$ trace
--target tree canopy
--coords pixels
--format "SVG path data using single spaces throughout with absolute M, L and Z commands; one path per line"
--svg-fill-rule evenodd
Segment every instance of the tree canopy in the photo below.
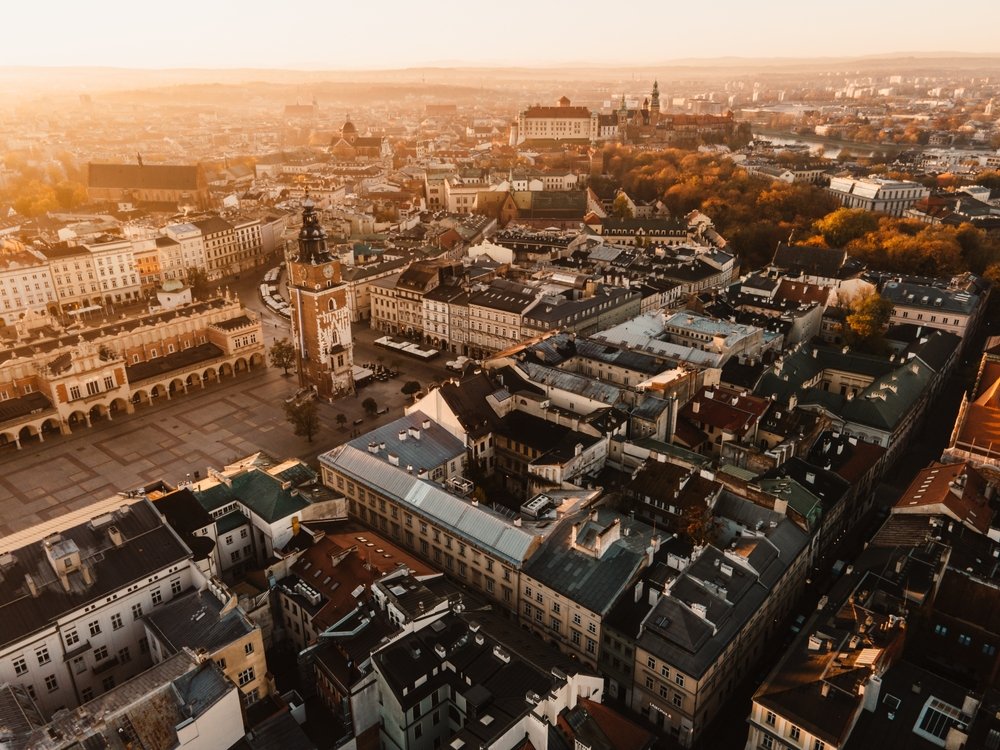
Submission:
M 893 303 L 872 290 L 871 292 L 860 294 L 850 301 L 843 332 L 846 343 L 851 346 L 866 351 L 875 351 L 881 347 L 883 334 L 887 328 L 893 309 Z
M 295 364 L 295 351 L 294 347 L 288 338 L 283 338 L 274 342 L 269 350 L 269 355 L 272 367 L 284 369 L 284 375 L 287 375 L 289 368 Z
M 293 427 L 295 435 L 307 438 L 310 444 L 319 428 L 319 417 L 316 403 L 312 398 L 297 402 L 285 403 L 286 418 Z

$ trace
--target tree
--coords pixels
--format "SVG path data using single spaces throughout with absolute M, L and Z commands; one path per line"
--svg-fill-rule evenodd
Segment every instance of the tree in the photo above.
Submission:
M 701 547 L 711 542 L 713 538 L 714 528 L 713 517 L 709 508 L 700 504 L 695 504 L 688 507 L 683 511 L 682 520 L 684 531 L 687 536 L 694 545 Z
M 861 209 L 840 208 L 827 215 L 815 223 L 815 229 L 821 234 L 828 245 L 835 248 L 843 248 L 850 242 L 877 230 L 879 225 L 877 216 L 869 211 Z
M 843 332 L 846 343 L 853 347 L 869 351 L 881 348 L 881 338 L 887 327 L 893 310 L 893 304 L 873 290 L 859 295 L 850 301 Z
M 619 192 L 613 202 L 611 209 L 611 215 L 616 218 L 621 219 L 633 218 L 633 212 L 630 205 L 629 197 L 623 192 Z
M 197 296 L 208 287 L 208 280 L 207 275 L 203 269 L 196 267 L 189 267 L 186 271 L 186 276 L 187 282 L 192 288 L 193 293 Z
M 342 413 L 338 413 L 335 418 L 338 425 L 339 429 L 344 430 L 347 420 L 346 415 Z
M 374 416 L 377 412 L 378 408 L 377 403 L 374 398 L 368 397 L 362 402 L 362 406 L 366 413 L 370 416 Z
M 283 375 L 287 376 L 289 368 L 295 364 L 295 351 L 294 347 L 288 338 L 283 338 L 274 342 L 269 351 L 269 355 L 272 366 L 284 369 Z
M 286 418 L 293 426 L 295 435 L 305 437 L 311 442 L 319 427 L 319 417 L 316 403 L 312 398 L 297 402 L 285 403 Z
M 418 381 L 407 381 L 402 387 L 400 392 L 405 395 L 409 396 L 413 395 L 419 391 L 421 387 Z

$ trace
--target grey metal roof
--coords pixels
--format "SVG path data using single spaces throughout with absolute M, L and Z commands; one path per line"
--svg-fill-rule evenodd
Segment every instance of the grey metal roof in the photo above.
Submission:
M 413 466 L 414 470 L 435 468 L 465 454 L 465 444 L 421 411 L 415 411 L 385 425 L 376 428 L 349 442 L 352 447 L 367 452 L 372 443 L 378 445 L 378 453 L 370 454 L 387 463 L 389 453 L 397 456 L 401 467 Z M 405 440 L 400 438 L 400 432 L 406 432 Z M 430 422 L 429 427 L 423 428 L 424 422 Z M 386 448 L 381 448 L 383 442 Z
M 465 539 L 484 550 L 515 565 L 522 563 L 533 546 L 535 536 L 519 527 L 515 527 L 509 520 L 471 502 L 450 494 L 434 483 L 422 480 L 402 469 L 391 465 L 379 457 L 346 443 L 321 456 L 321 461 L 330 468 L 369 487 L 394 500 L 407 504 L 417 514 Z
M 223 614 L 221 602 L 208 591 L 195 591 L 173 600 L 163 608 L 159 608 L 146 618 L 151 628 L 170 653 L 185 647 L 195 650 L 204 649 L 212 653 L 245 636 L 253 630 L 253 626 L 239 609 L 233 609 Z

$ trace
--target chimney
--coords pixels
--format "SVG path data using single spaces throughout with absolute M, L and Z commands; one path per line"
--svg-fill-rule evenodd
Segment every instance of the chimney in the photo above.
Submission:
M 693 400 L 692 403 L 692 412 L 696 414 L 700 412 L 700 402 L 697 400 Z
M 124 543 L 124 538 L 117 526 L 112 525 L 108 529 L 108 536 L 115 547 L 121 547 Z
M 430 429 L 431 425 L 431 420 L 429 419 L 424 419 L 421 424 L 422 430 L 426 430 Z
M 398 433 L 398 438 L 400 442 L 405 442 L 407 438 L 407 431 L 405 430 L 400 430 Z
M 39 592 L 36 584 L 30 573 L 26 573 L 25 576 L 25 583 L 28 590 L 32 598 L 38 598 Z

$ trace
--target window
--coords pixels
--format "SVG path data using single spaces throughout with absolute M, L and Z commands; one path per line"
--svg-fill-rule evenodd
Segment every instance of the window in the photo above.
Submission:
M 552 612 L 555 614 L 559 614 L 561 610 L 561 605 L 557 602 L 553 602 L 552 607 Z
M 39 666 L 49 663 L 51 659 L 47 646 L 42 646 L 36 650 L 36 656 Z
M 668 698 L 669 691 L 666 685 L 661 684 L 659 687 L 659 694 L 661 698 Z
M 97 636 L 102 632 L 101 627 L 99 621 L 94 621 L 89 624 L 89 631 L 91 636 Z
M 994 656 L 996 652 L 996 647 L 992 645 L 988 644 L 984 644 L 982 648 L 983 654 L 989 656 Z
M 645 687 L 648 689 L 652 690 L 654 687 L 654 682 L 653 678 L 647 676 L 645 679 Z
M 670 674 L 669 667 L 665 664 L 661 666 L 660 672 L 661 676 L 665 678 L 669 678 Z
M 255 679 L 254 667 L 249 667 L 238 674 L 238 683 L 240 687 L 247 685 Z
M 81 697 L 84 702 L 88 702 L 92 700 L 94 696 L 93 688 L 87 687 L 81 691 Z
M 591 654 L 595 654 L 597 649 L 597 642 L 591 638 L 587 638 L 586 643 L 586 649 L 587 653 Z
M 771 711 L 767 711 L 765 717 L 765 723 L 770 726 L 775 726 L 776 722 L 776 715 Z
M 523 609 L 525 616 L 530 618 L 532 610 L 532 606 L 528 603 L 523 604 Z
M 144 654 L 148 653 L 149 649 L 148 637 L 141 637 L 139 643 L 140 649 L 140 653 Z
M 592 634 L 596 634 L 596 625 L 594 622 L 590 622 L 587 627 L 587 631 Z
M 252 642 L 245 643 L 244 651 L 246 655 L 251 655 L 254 651 L 254 646 Z
M 175 579 L 170 582 L 171 595 L 174 596 L 178 595 L 181 592 L 182 586 L 180 579 Z
M 573 624 L 578 625 L 582 624 L 581 623 L 581 617 L 579 613 L 574 613 L 572 616 L 572 620 Z
M 28 672 L 28 669 L 26 659 L 20 656 L 13 660 L 13 663 L 15 674 L 19 676 L 24 674 Z
M 137 603 L 132 605 L 131 609 L 133 620 L 137 620 L 141 618 L 143 614 L 142 603 Z
M 813 750 L 825 750 L 825 743 L 818 739 L 814 739 Z
M 123 627 L 123 622 L 122 617 L 120 613 L 116 613 L 111 616 L 111 622 L 113 630 L 117 630 Z
M 571 629 L 571 640 L 573 644 L 579 646 L 581 642 L 581 634 L 579 631 Z
M 540 608 L 535 611 L 535 619 L 538 623 L 543 621 L 543 612 Z
M 771 750 L 774 746 L 774 740 L 770 735 L 766 735 L 762 737 L 761 743 L 761 747 L 767 750 Z
M 801 731 L 799 727 L 793 725 L 790 729 L 790 739 L 797 741 L 801 738 Z
M 943 636 L 947 634 L 948 628 L 945 626 L 939 624 L 935 626 L 934 631 L 936 635 Z
M 655 670 L 656 666 L 656 661 L 654 657 L 650 656 L 649 656 L 646 663 L 648 668 L 653 669 Z
M 226 659 L 224 658 L 219 658 L 221 659 L 216 660 L 216 662 L 219 667 L 224 670 L 226 669 Z
M 685 679 L 683 675 L 677 674 L 674 679 L 675 683 L 680 687 L 684 687 Z
M 129 647 L 122 647 L 118 652 L 118 659 L 120 663 L 128 663 L 131 659 Z
M 58 682 L 56 676 L 53 674 L 49 674 L 51 675 L 46 676 L 44 682 L 46 688 L 50 693 L 56 691 L 58 688 Z
M 958 638 L 959 645 L 966 646 L 970 646 L 972 641 L 971 637 L 965 634 L 960 634 Z
M 81 674 L 85 672 L 87 668 L 86 663 L 86 659 L 82 656 L 78 656 L 73 659 L 72 663 L 75 674 Z
M 240 530 L 240 538 L 245 540 L 248 536 L 248 531 L 245 527 Z
M 107 646 L 102 646 L 94 650 L 93 654 L 95 662 L 99 662 L 107 659 L 109 654 Z
M 71 400 L 76 400 L 81 397 L 81 393 L 79 385 L 75 385 L 69 387 L 69 395 Z
M 553 617 L 550 622 L 550 626 L 552 630 L 559 631 L 561 626 L 561 621 L 557 618 Z
M 105 390 L 111 390 L 116 387 L 115 382 L 113 376 L 106 376 L 104 379 L 104 384 Z
M 112 676 L 107 676 L 102 682 L 102 686 L 104 691 L 109 691 L 115 687 L 115 678 Z

